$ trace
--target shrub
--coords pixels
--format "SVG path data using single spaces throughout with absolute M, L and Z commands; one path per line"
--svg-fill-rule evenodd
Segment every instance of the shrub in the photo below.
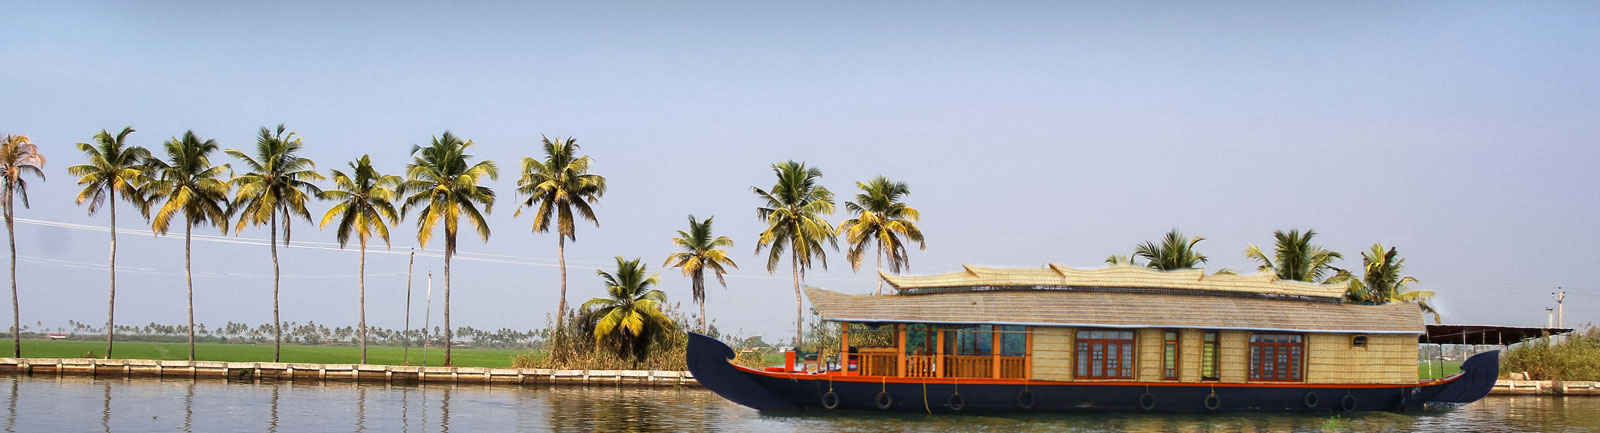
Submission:
M 1527 372 L 1532 380 L 1600 381 L 1600 328 L 1596 328 L 1591 324 L 1585 324 L 1580 330 L 1561 338 L 1559 343 L 1551 343 L 1550 339 L 1540 339 L 1521 344 L 1506 351 L 1501 363 L 1502 373 L 1519 372 Z

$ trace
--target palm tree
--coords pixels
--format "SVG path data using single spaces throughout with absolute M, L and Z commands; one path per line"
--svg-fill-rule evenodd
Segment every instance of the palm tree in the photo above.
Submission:
M 320 226 L 324 228 L 331 221 L 338 219 L 336 237 L 342 248 L 347 244 L 353 232 L 357 237 L 360 250 L 358 276 L 359 306 L 360 310 L 359 325 L 362 365 L 367 363 L 367 330 L 364 305 L 365 295 L 364 282 L 365 252 L 369 238 L 375 235 L 384 241 L 387 248 L 390 240 L 388 225 L 398 224 L 398 214 L 393 204 L 401 178 L 393 175 L 381 175 L 371 165 L 369 156 L 365 155 L 349 164 L 352 176 L 336 169 L 330 171 L 336 189 L 321 192 L 319 198 L 338 202 L 322 217 Z
M 799 347 L 803 338 L 803 303 L 800 286 L 804 270 L 811 268 L 813 258 L 818 259 L 826 270 L 826 257 L 822 247 L 824 240 L 837 250 L 837 241 L 835 228 L 822 217 L 834 213 L 835 207 L 832 192 L 817 184 L 822 174 L 819 169 L 806 167 L 804 163 L 792 161 L 773 164 L 772 168 L 778 179 L 770 192 L 754 186 L 752 190 L 764 203 L 757 209 L 758 215 L 768 226 L 759 237 L 756 254 L 769 247 L 767 270 L 771 273 L 775 271 L 785 250 L 790 254 L 797 308 L 795 347 Z
M 898 273 L 909 267 L 909 260 L 905 246 L 906 240 L 917 242 L 922 250 L 926 249 L 923 235 L 916 223 L 920 216 L 919 212 L 900 200 L 911 192 L 905 183 L 893 181 L 883 176 L 877 176 L 869 182 L 856 182 L 862 192 L 857 194 L 854 201 L 846 201 L 845 208 L 856 217 L 842 222 L 837 231 L 845 236 L 847 243 L 851 245 L 846 258 L 858 272 L 864 252 L 870 247 L 874 247 L 878 273 L 881 274 L 886 250 L 891 272 Z M 882 295 L 883 278 L 878 279 L 877 294 Z
M 678 230 L 678 236 L 672 239 L 674 244 L 680 247 L 682 251 L 670 254 L 663 266 L 679 267 L 685 276 L 690 277 L 692 284 L 692 294 L 694 301 L 700 306 L 700 330 L 703 334 L 707 329 L 707 322 L 705 310 L 705 296 L 704 273 L 709 268 L 722 286 L 726 286 L 724 265 L 738 269 L 736 265 L 721 247 L 732 247 L 733 241 L 725 236 L 714 236 L 712 229 L 713 217 L 709 217 L 701 223 L 691 214 L 688 218 L 690 228 L 686 231 Z
M 402 207 L 402 214 L 408 214 L 412 208 L 421 206 L 421 212 L 417 219 L 419 245 L 425 248 L 437 224 L 443 222 L 445 238 L 444 279 L 445 286 L 444 315 L 445 365 L 452 365 L 452 332 L 450 321 L 451 260 L 456 249 L 459 223 L 463 216 L 474 227 L 485 243 L 490 235 L 490 228 L 483 216 L 491 211 L 495 196 L 493 190 L 479 184 L 485 176 L 494 181 L 498 176 L 498 171 L 493 161 L 483 161 L 469 165 L 470 156 L 464 152 L 474 144 L 471 140 L 462 140 L 446 130 L 442 136 L 434 137 L 430 146 L 425 147 L 416 145 L 412 147 L 413 162 L 407 165 L 407 180 L 401 184 L 400 194 L 408 194 Z
M 652 337 L 674 330 L 674 323 L 661 311 L 667 300 L 665 292 L 650 288 L 660 282 L 657 274 L 646 277 L 646 267 L 640 263 L 640 259 L 626 260 L 618 255 L 616 271 L 609 273 L 601 269 L 596 271 L 605 283 L 608 296 L 594 298 L 581 305 L 580 309 L 583 323 L 592 330 L 598 344 L 608 340 L 614 341 L 619 356 L 633 359 L 635 363 L 645 358 Z
M 303 147 L 301 138 L 280 123 L 274 132 L 265 127 L 260 128 L 254 157 L 234 148 L 226 149 L 226 153 L 243 161 L 250 171 L 231 180 L 239 188 L 229 211 L 241 212 L 235 230 L 236 235 L 248 225 L 268 225 L 270 229 L 270 246 L 273 268 L 274 363 L 280 361 L 282 337 L 279 304 L 279 290 L 280 268 L 276 244 L 280 215 L 287 245 L 291 238 L 291 220 L 297 216 L 309 222 L 311 217 L 305 205 L 308 199 L 321 192 L 312 181 L 324 179 L 322 175 L 316 172 L 314 162 L 297 154 Z
M 1137 247 L 1134 254 L 1134 258 L 1141 258 L 1147 260 L 1146 267 L 1165 271 L 1196 268 L 1207 262 L 1208 258 L 1194 249 L 1195 245 L 1204 240 L 1204 236 L 1185 237 L 1178 229 L 1174 229 L 1165 235 L 1162 241 L 1158 244 L 1147 241 Z
M 1404 259 L 1399 257 L 1396 249 L 1391 247 L 1386 250 L 1382 244 L 1374 243 L 1368 252 L 1363 252 L 1363 275 L 1359 278 L 1347 270 L 1336 269 L 1337 273 L 1325 282 L 1329 284 L 1347 283 L 1346 300 L 1353 302 L 1378 303 L 1399 302 L 1417 302 L 1422 311 L 1432 315 L 1436 323 L 1441 323 L 1441 316 L 1430 303 L 1436 293 L 1428 290 L 1409 290 L 1409 285 L 1420 282 L 1415 278 L 1403 275 Z
M 69 167 L 69 174 L 81 177 L 77 184 L 84 187 L 75 199 L 78 205 L 88 204 L 88 214 L 93 215 L 101 206 L 110 204 L 110 252 L 109 263 L 110 277 L 105 358 L 112 359 L 115 329 L 114 321 L 116 285 L 116 206 L 117 194 L 121 193 L 123 199 L 143 209 L 144 198 L 141 189 L 145 181 L 143 161 L 150 157 L 148 150 L 142 147 L 125 145 L 126 137 L 136 131 L 129 126 L 114 136 L 103 130 L 94 136 L 94 143 L 76 143 L 88 159 L 88 163 Z
M 14 323 L 12 331 L 13 339 L 14 356 L 20 358 L 20 312 L 16 274 L 16 246 L 14 230 L 14 196 L 20 195 L 22 203 L 25 208 L 30 206 L 27 194 L 27 182 L 22 174 L 30 174 L 44 181 L 45 177 L 42 169 L 46 162 L 39 150 L 27 135 L 5 135 L 0 140 L 0 174 L 3 178 L 3 197 L 0 197 L 0 203 L 3 207 L 10 248 L 10 270 Z
M 1255 245 L 1247 245 L 1246 256 L 1260 262 L 1259 270 L 1273 272 L 1278 279 L 1298 281 L 1315 282 L 1323 281 L 1324 276 L 1333 269 L 1331 261 L 1343 258 L 1341 254 L 1310 243 L 1317 233 L 1313 230 L 1307 230 L 1303 235 L 1296 229 L 1288 232 L 1274 231 L 1275 247 L 1273 258 L 1269 257 Z
M 185 239 L 185 275 L 187 288 L 189 359 L 195 359 L 195 329 L 193 309 L 192 250 L 192 227 L 208 224 L 219 228 L 223 234 L 227 233 L 229 216 L 225 206 L 228 201 L 229 184 L 221 178 L 232 169 L 228 164 L 212 166 L 208 157 L 220 148 L 214 139 L 200 140 L 191 129 L 180 138 L 174 137 L 165 143 L 166 160 L 151 158 L 144 163 L 150 168 L 152 179 L 145 185 L 149 195 L 146 207 L 158 202 L 163 202 L 152 218 L 152 229 L 159 234 L 166 234 L 170 228 L 173 217 L 182 213 Z
M 1132 255 L 1112 255 L 1103 261 L 1110 266 L 1143 266 L 1136 262 L 1137 257 Z
M 593 223 L 598 227 L 598 221 L 592 207 L 603 195 L 606 189 L 606 178 L 588 172 L 591 162 L 590 157 L 577 155 L 579 146 L 574 138 L 541 138 L 544 155 L 543 161 L 530 157 L 522 158 L 522 175 L 518 182 L 517 193 L 528 197 L 521 206 L 531 208 L 538 207 L 534 212 L 533 231 L 540 233 L 548 233 L 553 218 L 556 223 L 558 235 L 558 258 L 561 280 L 557 319 L 557 327 L 561 326 L 567 311 L 566 291 L 567 279 L 564 255 L 564 244 L 567 239 L 575 240 L 574 214 Z M 513 217 L 520 216 L 522 209 L 518 208 Z

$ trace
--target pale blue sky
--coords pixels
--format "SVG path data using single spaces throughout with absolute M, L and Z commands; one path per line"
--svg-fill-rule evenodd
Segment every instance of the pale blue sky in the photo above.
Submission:
M 529 218 L 513 218 L 516 160 L 534 153 L 539 134 L 576 136 L 612 188 L 598 209 L 602 227 L 581 227 L 567 255 L 574 266 L 609 265 L 612 256 L 641 257 L 657 270 L 686 215 L 717 216 L 717 230 L 736 240 L 737 278 L 710 290 L 709 310 L 723 329 L 781 337 L 792 331 L 793 297 L 786 268 L 770 277 L 753 251 L 759 224 L 749 187 L 771 185 L 770 163 L 801 159 L 824 170 L 824 183 L 844 200 L 857 182 L 881 173 L 911 184 L 909 203 L 923 210 L 929 249 L 912 253 L 913 273 L 955 272 L 962 263 L 1035 267 L 1050 262 L 1090 268 L 1174 227 L 1209 238 L 1199 246 L 1215 268 L 1254 269 L 1242 254 L 1247 243 L 1268 244 L 1273 229 L 1316 228 L 1324 245 L 1344 253 L 1349 267 L 1373 241 L 1398 246 L 1422 289 L 1435 290 L 1448 323 L 1542 324 L 1553 288 L 1570 286 L 1567 324 L 1593 319 L 1600 313 L 1594 169 L 1600 159 L 1600 5 L 1593 2 L 1327 2 L 922 4 L 396 4 L 133 2 L 5 2 L 0 12 L 8 18 L 0 48 L 0 132 L 30 134 L 48 156 L 49 181 L 33 184 L 34 207 L 18 212 L 22 218 L 104 225 L 70 200 L 77 188 L 64 169 L 83 160 L 72 146 L 103 128 L 136 127 L 132 142 L 152 148 L 189 128 L 228 147 L 249 147 L 257 127 L 283 122 L 302 134 L 320 169 L 336 168 L 366 152 L 386 171 L 399 172 L 409 147 L 447 129 L 478 142 L 475 156 L 496 160 L 502 168 L 490 242 L 464 241 L 461 251 L 554 259 L 554 237 L 529 233 Z M 20 279 L 24 322 L 104 321 L 106 273 L 48 262 L 104 263 L 105 234 L 19 224 Z M 456 267 L 454 322 L 483 328 L 543 326 L 556 301 L 557 272 L 551 267 L 463 261 Z M 196 314 L 204 323 L 271 321 L 266 247 L 197 242 L 197 269 L 246 276 L 196 278 Z M 123 236 L 118 323 L 183 322 L 181 240 Z M 284 320 L 353 324 L 355 254 L 321 250 L 286 250 L 285 273 L 333 278 L 285 278 Z M 398 328 L 402 317 L 404 256 L 369 257 L 369 323 Z M 830 254 L 831 272 L 813 271 L 811 284 L 848 293 L 872 290 L 871 272 L 850 273 L 841 252 Z M 569 296 L 578 302 L 602 293 L 592 270 L 574 267 Z M 664 269 L 664 289 L 688 308 L 687 279 Z M 418 315 L 425 270 L 441 268 L 438 259 L 418 259 Z M 296 240 L 330 242 L 333 236 L 300 226 Z M 141 225 L 126 211 L 123 227 Z M 259 227 L 240 236 L 264 239 Z

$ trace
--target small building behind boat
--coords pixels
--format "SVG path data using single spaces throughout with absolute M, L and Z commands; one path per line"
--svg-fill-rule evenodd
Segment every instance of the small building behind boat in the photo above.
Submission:
M 884 296 L 850 295 L 809 287 L 805 292 L 825 321 L 841 322 L 842 375 L 914 378 L 957 378 L 1000 383 L 1016 381 L 1190 383 L 1244 383 L 1320 385 L 1365 384 L 1418 384 L 1418 337 L 1426 332 L 1419 307 L 1410 303 L 1371 305 L 1344 302 L 1344 287 L 1274 279 L 1272 274 L 1238 275 L 1206 275 L 1203 270 L 1163 271 L 1127 266 L 1082 270 L 1053 264 L 1042 268 L 1000 268 L 965 266 L 963 272 L 918 276 L 881 275 L 898 293 Z

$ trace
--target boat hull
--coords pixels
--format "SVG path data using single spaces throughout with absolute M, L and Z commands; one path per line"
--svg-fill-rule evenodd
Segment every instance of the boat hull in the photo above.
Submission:
M 924 379 L 776 373 L 752 370 L 730 364 L 733 351 L 717 340 L 691 333 L 688 354 L 690 370 L 704 387 L 734 402 L 760 410 L 788 410 L 810 408 L 841 410 L 934 412 L 1103 411 L 1197 412 L 1216 411 L 1396 411 L 1418 408 L 1428 403 L 1468 403 L 1486 396 L 1498 373 L 1497 352 L 1478 354 L 1464 363 L 1462 373 L 1437 381 L 1400 385 L 1335 385 L 1139 382 L 1071 382 L 981 379 Z

